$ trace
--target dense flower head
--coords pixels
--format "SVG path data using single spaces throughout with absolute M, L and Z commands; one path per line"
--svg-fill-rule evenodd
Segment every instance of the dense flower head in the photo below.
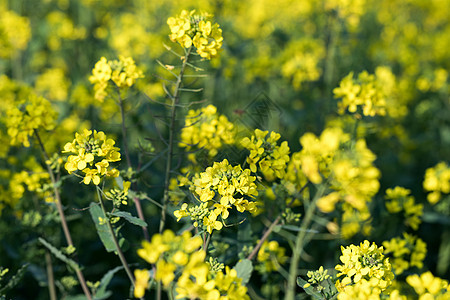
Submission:
M 265 240 L 262 245 L 258 252 L 257 259 L 259 265 L 256 266 L 256 269 L 262 273 L 269 273 L 273 271 L 277 271 L 280 267 L 283 264 L 289 259 L 285 254 L 286 249 L 280 246 L 277 241 L 270 241 Z
M 190 232 L 186 231 L 182 235 L 178 236 L 172 230 L 167 230 L 160 234 L 156 234 L 152 237 L 151 242 L 144 241 L 142 244 L 143 248 L 137 250 L 138 255 L 148 262 L 155 265 L 155 280 L 161 281 L 166 288 L 174 283 L 177 294 L 177 299 L 185 298 L 194 299 L 218 299 L 222 296 L 225 299 L 249 299 L 247 295 L 247 288 L 241 284 L 243 280 L 237 276 L 237 272 L 226 267 L 226 274 L 219 270 L 211 270 L 211 265 L 205 262 L 206 256 L 206 252 L 199 249 L 203 242 L 199 236 L 192 237 Z M 143 274 L 143 279 L 138 286 L 139 288 L 135 290 L 135 296 L 143 296 L 146 288 L 148 287 L 148 280 L 147 273 L 142 273 L 146 270 L 135 270 Z
M 217 113 L 217 108 L 212 105 L 207 105 L 209 106 L 196 110 L 189 110 L 187 115 L 185 118 L 185 124 L 181 132 L 181 136 L 180 147 L 185 147 L 187 151 L 192 151 L 194 149 L 205 149 L 209 157 L 213 157 L 217 155 L 219 149 L 226 145 L 230 145 L 234 143 L 235 139 L 235 132 L 233 123 L 229 122 L 226 116 Z M 196 153 L 192 153 L 188 156 L 191 161 L 196 161 Z M 204 155 L 204 153 L 200 151 L 200 155 Z
M 435 166 L 427 169 L 425 173 L 425 177 L 424 179 L 423 186 L 426 191 L 431 192 L 427 196 L 428 201 L 432 204 L 436 204 L 442 197 L 442 194 L 450 194 L 450 166 L 445 162 L 440 162 Z
M 392 253 L 392 258 L 390 261 L 392 265 L 393 272 L 397 275 L 401 274 L 406 270 L 414 266 L 420 269 L 423 267 L 423 260 L 425 259 L 427 251 L 426 244 L 424 241 L 417 237 L 403 232 L 403 238 L 397 237 L 392 239 L 388 241 L 384 241 L 383 245 L 385 249 L 385 254 Z
M 339 128 L 326 128 L 319 137 L 311 133 L 306 133 L 299 139 L 303 149 L 297 154 L 293 155 L 298 165 L 296 169 L 302 171 L 309 181 L 315 184 L 320 184 L 327 178 L 332 191 L 318 200 L 317 204 L 320 210 L 327 213 L 333 211 L 338 201 L 342 200 L 361 212 L 367 210 L 367 202 L 375 195 L 379 188 L 379 181 L 380 171 L 372 165 L 376 157 L 367 147 L 365 140 L 361 139 L 357 140 L 353 145 L 349 142 L 351 137 Z
M 119 148 L 114 146 L 115 142 L 113 139 L 107 137 L 104 132 L 100 131 L 99 132 L 85 129 L 82 133 L 75 133 L 75 139 L 71 142 L 66 143 L 64 147 L 63 153 L 69 153 L 76 154 L 69 156 L 65 165 L 65 169 L 70 173 L 80 170 L 85 174 L 83 181 L 87 186 L 91 181 L 97 186 L 100 182 L 102 177 L 117 177 L 120 172 L 116 169 L 111 167 L 109 163 L 120 161 L 121 157 L 120 158 Z
M 334 89 L 333 92 L 336 98 L 343 98 L 338 104 L 339 108 L 339 113 L 343 114 L 347 108 L 350 113 L 357 113 L 360 107 L 364 116 L 372 116 L 379 115 L 384 116 L 386 113 L 387 98 L 388 96 L 384 89 L 384 85 L 382 81 L 377 78 L 377 74 L 369 74 L 366 70 L 358 74 L 357 79 L 353 79 L 354 75 L 352 71 L 345 77 L 342 80 L 339 87 Z
M 114 86 L 118 88 L 128 88 L 135 84 L 137 79 L 144 77 L 142 72 L 135 64 L 134 60 L 130 57 L 119 56 L 119 60 L 112 60 L 108 61 L 104 56 L 96 63 L 89 80 L 94 85 L 95 95 L 95 99 L 103 102 L 108 94 L 107 88 Z
M 193 186 L 192 188 L 201 204 L 189 207 L 187 203 L 183 203 L 180 210 L 176 210 L 174 213 L 178 220 L 183 217 L 190 216 L 194 221 L 194 226 L 198 226 L 200 222 L 210 234 L 213 229 L 220 230 L 223 225 L 218 219 L 219 217 L 223 220 L 228 218 L 230 209 L 234 207 L 240 212 L 248 211 L 253 213 L 256 209 L 256 204 L 251 198 L 258 195 L 255 182 L 256 177 L 250 175 L 251 171 L 248 169 L 242 169 L 240 165 L 232 167 L 226 159 L 221 162 L 215 162 L 212 167 L 208 167 L 204 172 L 195 175 L 192 181 Z M 249 200 L 244 197 L 250 198 Z
M 325 50 L 322 42 L 318 39 L 306 38 L 290 42 L 283 54 L 283 63 L 281 67 L 281 72 L 284 77 L 292 79 L 292 84 L 294 88 L 299 89 L 307 82 L 318 80 L 322 74 L 322 70 L 320 67 L 320 63 L 325 55 Z
M 25 49 L 31 37 L 31 31 L 29 19 L 18 15 L 14 12 L 9 10 L 5 10 L 2 8 L 0 8 L 0 58 L 9 58 L 16 55 L 17 51 Z
M 423 213 L 423 204 L 416 204 L 413 196 L 410 195 L 411 191 L 402 187 L 397 186 L 393 189 L 387 189 L 385 199 L 387 200 L 385 203 L 386 209 L 391 213 L 397 213 L 403 211 L 405 219 L 405 224 L 411 227 L 412 229 L 417 230 L 421 222 L 420 218 Z
M 357 284 L 361 281 L 368 281 L 371 286 L 379 288 L 381 292 L 391 285 L 394 276 L 391 270 L 391 265 L 388 258 L 385 258 L 383 252 L 383 247 L 379 247 L 373 242 L 371 246 L 368 240 L 364 240 L 359 246 L 351 245 L 347 247 L 341 247 L 342 253 L 340 259 L 343 264 L 335 267 L 338 272 L 337 277 L 345 276 L 341 279 L 337 280 L 336 285 L 339 292 L 344 292 L 348 289 L 353 289 L 352 286 Z
M 34 130 L 42 129 L 46 130 L 50 130 L 54 129 L 57 115 L 50 102 L 42 97 L 37 96 L 31 93 L 26 101 L 21 99 L 15 102 L 16 105 L 6 111 L 6 123 L 8 135 L 11 137 L 10 141 L 11 145 L 23 144 L 26 148 L 30 146 L 29 138 L 34 134 Z
M 340 231 L 341 235 L 344 239 L 349 239 L 355 235 L 359 233 L 365 236 L 369 236 L 371 233 L 373 228 L 371 224 L 372 217 L 370 212 L 368 208 L 361 210 L 355 209 L 350 203 L 344 202 L 342 206 L 342 222 Z
M 409 285 L 413 287 L 415 291 L 418 295 L 420 300 L 426 300 L 430 299 L 441 300 L 450 299 L 450 287 L 448 281 L 434 276 L 430 271 L 423 273 L 420 276 L 416 274 L 408 276 L 406 279 L 406 281 Z
M 127 200 L 128 196 L 128 192 L 131 185 L 131 181 L 127 181 L 123 182 L 123 187 L 122 189 L 118 188 L 113 188 L 108 191 L 105 192 L 105 198 L 112 201 L 114 206 L 118 208 L 122 205 L 126 205 L 128 204 Z
M 281 138 L 280 134 L 274 132 L 262 131 L 257 128 L 251 138 L 246 137 L 241 140 L 241 145 L 250 151 L 247 161 L 252 172 L 256 173 L 258 169 L 260 170 L 267 180 L 272 181 L 278 178 L 283 178 L 286 170 L 286 165 L 290 159 L 289 154 L 290 150 L 286 141 L 284 141 L 279 145 L 277 145 L 277 141 Z
M 167 21 L 171 31 L 170 38 L 173 42 L 178 42 L 183 48 L 189 48 L 193 45 L 197 49 L 197 53 L 203 58 L 210 59 L 217 55 L 223 43 L 222 31 L 217 23 L 213 23 L 211 19 L 211 15 L 206 13 L 196 14 L 195 10 L 189 11 L 183 10 L 177 17 L 170 17 Z

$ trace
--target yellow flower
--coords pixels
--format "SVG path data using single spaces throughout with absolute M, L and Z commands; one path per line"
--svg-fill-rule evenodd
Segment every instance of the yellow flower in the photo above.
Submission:
M 136 67 L 134 60 L 130 57 L 119 56 L 119 60 L 108 61 L 104 56 L 96 63 L 89 80 L 94 85 L 95 95 L 95 99 L 103 102 L 107 95 L 108 95 L 107 88 L 113 85 L 119 88 L 128 88 L 132 86 L 138 78 L 144 78 L 142 71 Z
M 428 201 L 432 204 L 436 204 L 441 198 L 443 194 L 450 194 L 450 167 L 444 162 L 440 162 L 435 166 L 426 170 L 423 186 L 426 191 L 430 192 L 427 197 Z
M 391 213 L 396 213 L 400 212 L 404 209 L 405 224 L 409 226 L 415 230 L 417 230 L 421 222 L 420 218 L 423 212 L 423 204 L 415 204 L 414 197 L 410 195 L 410 190 L 398 186 L 393 189 L 387 189 L 385 199 L 391 201 L 386 201 L 385 203 L 387 210 Z
M 343 291 L 347 285 L 356 284 L 362 280 L 368 281 L 373 284 L 382 291 L 391 285 L 394 276 L 391 270 L 391 265 L 388 258 L 385 258 L 383 254 L 383 247 L 379 247 L 373 242 L 371 246 L 368 240 L 364 240 L 359 246 L 351 245 L 345 248 L 341 246 L 342 254 L 339 258 L 344 265 L 338 265 L 334 268 L 338 271 L 337 277 L 344 276 L 341 280 L 337 280 L 336 285 L 338 291 Z
M 14 12 L 9 10 L 0 9 L 0 58 L 9 58 L 15 56 L 18 52 L 18 50 L 22 50 L 26 48 L 27 44 L 30 39 L 31 35 L 31 31 L 29 19 L 18 15 Z
M 193 45 L 197 49 L 197 53 L 203 58 L 210 59 L 216 56 L 220 50 L 223 40 L 222 31 L 217 23 L 211 23 L 211 15 L 205 13 L 203 14 L 195 14 L 195 10 L 189 11 L 184 10 L 177 16 L 168 18 L 167 23 L 170 27 L 171 33 L 169 36 L 173 42 L 178 42 L 183 48 L 189 48 Z
M 74 153 L 77 155 L 70 155 L 65 164 L 65 168 L 69 173 L 69 174 L 78 170 L 85 172 L 84 183 L 88 185 L 91 181 L 96 185 L 100 184 L 101 177 L 117 177 L 120 172 L 116 169 L 111 167 L 110 163 L 115 162 L 120 160 L 119 148 L 114 147 L 115 142 L 111 139 L 108 139 L 104 132 L 100 132 L 84 129 L 83 133 L 75 133 L 75 139 L 71 142 L 66 143 L 64 147 L 63 153 Z M 96 169 L 88 168 L 95 166 Z
M 241 145 L 249 150 L 250 152 L 246 162 L 249 163 L 251 171 L 256 173 L 257 169 L 257 163 L 262 173 L 268 181 L 272 181 L 278 178 L 283 178 L 285 174 L 286 166 L 290 159 L 289 154 L 290 150 L 286 141 L 282 142 L 278 147 L 277 142 L 280 138 L 280 134 L 274 132 L 262 131 L 257 128 L 251 138 L 246 137 L 241 140 Z
M 156 268 L 155 279 L 161 281 L 164 285 L 166 287 L 174 280 L 175 276 L 176 265 L 167 262 L 163 260 L 159 260 L 156 265 Z
M 85 178 L 84 176 L 83 182 L 87 185 L 92 181 L 95 185 L 98 185 L 100 182 L 100 177 L 98 173 L 98 171 L 99 170 L 86 168 L 82 170 L 85 174 Z
M 211 158 L 217 155 L 218 151 L 225 145 L 232 145 L 235 141 L 235 132 L 234 125 L 228 120 L 226 116 L 217 113 L 217 108 L 212 105 L 207 105 L 209 106 L 196 110 L 189 110 L 185 118 L 185 124 L 181 131 L 181 140 L 178 146 L 186 148 L 187 151 L 191 152 L 195 149 L 199 152 L 193 153 L 187 157 L 193 162 L 196 162 L 197 157 L 206 154 L 202 151 L 198 150 L 207 150 L 207 155 Z
M 377 69 L 375 75 L 372 75 L 364 71 L 358 75 L 357 80 L 353 79 L 353 72 L 349 73 L 341 82 L 339 87 L 334 89 L 333 92 L 336 98 L 342 98 L 342 101 L 338 103 L 339 107 L 339 113 L 343 114 L 347 108 L 350 113 L 357 113 L 360 107 L 364 116 L 372 116 L 379 115 L 383 116 L 386 114 L 387 98 L 391 96 L 386 91 L 384 77 L 392 73 L 386 68 Z
M 434 277 L 432 273 L 428 271 L 429 272 L 422 273 L 420 276 L 416 274 L 408 276 L 405 281 L 414 288 L 415 292 L 420 296 L 419 300 L 435 299 L 439 300 L 450 299 L 450 290 L 449 285 L 447 281 L 437 277 Z
M 148 270 L 146 269 L 141 270 L 137 269 L 134 271 L 135 281 L 134 297 L 138 298 L 142 298 L 145 294 L 145 291 L 148 287 L 148 282 L 150 278 L 150 274 Z
M 392 268 L 396 275 L 400 275 L 406 270 L 414 266 L 420 269 L 423 267 L 423 261 L 426 256 L 427 250 L 425 242 L 419 238 L 408 234 L 403 232 L 403 238 L 394 238 L 389 241 L 384 241 L 383 244 L 386 250 L 385 249 L 385 254 L 392 253 L 392 258 L 390 261 L 392 265 Z

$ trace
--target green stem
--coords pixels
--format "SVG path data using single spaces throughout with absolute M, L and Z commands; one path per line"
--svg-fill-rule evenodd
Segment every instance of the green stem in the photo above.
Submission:
M 110 221 L 108 217 L 106 223 L 109 231 L 112 237 L 116 250 L 118 256 L 133 286 L 134 288 L 135 286 L 135 280 L 133 275 L 129 267 L 125 257 L 120 247 L 115 233 Z M 103 212 L 106 217 L 108 215 L 107 214 L 102 197 L 100 193 L 100 189 L 101 188 L 97 187 L 97 193 L 100 205 Z
M 58 188 L 57 189 L 55 176 L 49 164 L 46 163 L 49 161 L 49 157 L 46 151 L 39 134 L 38 135 L 38 130 L 34 129 L 34 133 L 39 145 L 45 161 L 44 162 L 47 167 L 47 170 L 50 176 L 56 201 L 56 206 L 60 217 L 61 223 L 66 240 L 68 246 L 74 247 L 70 232 L 67 223 L 64 212 L 62 207 L 62 203 Z M 79 281 L 84 293 L 88 300 L 92 300 L 92 297 L 86 283 L 83 273 L 79 270 L 75 270 Z
M 51 257 L 51 256 L 48 250 L 46 249 L 45 255 L 46 265 L 47 277 L 48 285 L 50 300 L 57 300 L 54 277 L 53 268 Z
M 316 205 L 317 200 L 322 196 L 325 190 L 325 186 L 321 185 L 318 190 L 312 202 L 308 206 L 301 226 L 296 238 L 295 247 L 291 260 L 290 264 L 287 291 L 285 298 L 285 300 L 294 300 L 295 296 L 297 273 L 297 267 L 304 247 L 306 234 L 308 233 L 307 229 L 310 224 L 312 220 Z
M 263 235 L 258 243 L 250 254 L 247 258 L 247 259 L 252 260 L 258 253 L 261 247 L 264 242 L 268 237 L 281 220 L 282 213 L 280 213 L 277 218 L 273 221 L 269 227 Z M 301 188 L 297 194 L 300 195 L 307 186 L 308 182 L 303 186 Z M 294 197 L 287 206 L 287 208 L 291 207 L 294 202 L 295 202 L 296 198 Z
M 172 166 L 173 149 L 174 143 L 175 128 L 175 124 L 177 108 L 179 101 L 181 91 L 180 91 L 185 70 L 188 63 L 189 56 L 191 52 L 192 46 L 185 51 L 185 55 L 175 87 L 174 94 L 168 96 L 172 99 L 171 114 L 169 132 L 168 151 L 166 165 L 165 174 L 164 193 L 162 206 L 161 219 L 160 224 L 159 231 L 161 234 L 165 226 L 166 218 L 166 212 L 169 195 L 170 174 Z
M 118 90 L 119 105 L 121 114 L 121 124 L 122 130 L 123 146 L 127 163 L 128 169 L 132 168 L 128 145 L 127 132 L 125 122 L 125 113 L 124 102 L 120 94 L 120 91 Z M 133 197 L 133 200 L 135 204 L 137 213 L 139 218 L 140 219 L 145 222 L 145 219 L 139 197 Z M 141 226 L 144 236 L 144 238 L 148 241 L 150 241 L 150 239 L 147 227 L 143 226 Z M 136 190 L 136 187 L 134 185 L 133 190 L 137 191 Z

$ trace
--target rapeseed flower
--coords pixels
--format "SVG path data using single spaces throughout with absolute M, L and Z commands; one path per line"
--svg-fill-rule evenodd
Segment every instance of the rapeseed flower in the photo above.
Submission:
M 104 56 L 96 63 L 89 80 L 94 86 L 95 94 L 94 98 L 102 102 L 108 95 L 107 89 L 111 87 L 116 87 L 120 89 L 124 89 L 133 86 L 137 79 L 145 77 L 142 72 L 135 64 L 134 60 L 130 57 L 119 56 L 119 60 L 114 60 L 108 61 Z
M 115 142 L 113 139 L 108 139 L 104 132 L 100 132 L 84 129 L 83 134 L 75 133 L 75 139 L 71 142 L 66 143 L 64 147 L 63 153 L 70 153 L 75 154 L 68 157 L 64 168 L 70 173 L 78 171 L 82 171 L 85 175 L 83 181 L 87 186 L 91 181 L 96 185 L 100 184 L 101 177 L 116 177 L 120 174 L 118 170 L 110 167 L 110 162 L 115 162 L 120 161 L 120 157 L 119 148 L 114 146 Z
M 290 159 L 289 154 L 290 150 L 286 141 L 283 141 L 279 146 L 277 143 L 281 136 L 280 134 L 274 132 L 262 131 L 257 128 L 251 138 L 246 137 L 242 139 L 241 144 L 242 146 L 250 151 L 247 161 L 252 172 L 256 173 L 258 169 L 260 170 L 267 180 L 272 181 L 278 178 L 283 178 L 286 170 L 286 165 Z
M 391 265 L 388 258 L 385 258 L 383 252 L 383 247 L 379 247 L 373 242 L 371 246 L 368 240 L 364 240 L 359 246 L 351 245 L 347 247 L 341 247 L 342 253 L 340 259 L 343 264 L 335 267 L 338 272 L 337 277 L 345 276 L 336 282 L 336 286 L 339 292 L 344 292 L 349 289 L 353 289 L 356 284 L 364 284 L 360 281 L 367 281 L 369 285 L 380 290 L 381 292 L 391 285 L 394 276 L 391 270 Z
M 171 31 L 170 38 L 174 42 L 178 42 L 182 47 L 189 48 L 193 45 L 196 49 L 198 54 L 203 58 L 210 59 L 216 56 L 220 50 L 223 41 L 222 32 L 218 24 L 212 22 L 212 15 L 206 13 L 196 14 L 195 10 L 189 11 L 183 10 L 180 14 L 175 17 L 170 17 L 167 21 Z

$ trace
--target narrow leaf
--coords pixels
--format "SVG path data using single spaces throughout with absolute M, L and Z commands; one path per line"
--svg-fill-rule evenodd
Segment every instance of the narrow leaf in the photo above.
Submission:
M 120 217 L 125 219 L 129 222 L 135 225 L 143 227 L 147 227 L 147 223 L 144 221 L 136 217 L 132 216 L 129 212 L 121 211 L 117 211 L 113 213 L 110 214 L 113 216 Z
M 233 269 L 235 269 L 239 278 L 242 278 L 242 285 L 246 285 L 248 282 L 251 276 L 253 269 L 252 263 L 250 260 L 246 259 L 245 259 L 238 262 Z
M 111 234 L 106 223 L 100 223 L 100 217 L 102 220 L 106 220 L 106 217 L 102 210 L 97 204 L 93 203 L 91 203 L 89 210 L 90 213 L 98 234 L 105 248 L 108 252 L 112 252 L 116 251 L 115 245 Z
M 97 300 L 104 299 L 105 299 L 105 297 L 109 295 L 109 291 L 106 291 L 106 289 L 113 277 L 116 272 L 120 271 L 124 267 L 120 266 L 109 271 L 102 277 L 101 281 L 94 298 Z
M 42 238 L 38 238 L 39 242 L 41 243 L 55 255 L 55 257 L 59 259 L 68 265 L 74 270 L 80 270 L 80 268 L 78 264 L 76 262 L 69 258 L 60 251 L 60 250 L 53 246 L 45 240 Z
M 5 295 L 7 291 L 8 291 L 14 288 L 20 281 L 24 275 L 28 266 L 28 264 L 24 264 L 17 272 L 15 275 L 13 275 L 6 285 L 0 288 L 0 295 Z
M 321 299 L 322 300 L 324 297 L 319 293 L 315 291 L 314 292 L 314 287 L 310 285 L 307 281 L 304 280 L 300 277 L 298 277 L 297 280 L 297 284 L 304 289 L 306 293 L 312 296 L 317 299 Z M 308 283 L 309 286 L 305 287 Z

